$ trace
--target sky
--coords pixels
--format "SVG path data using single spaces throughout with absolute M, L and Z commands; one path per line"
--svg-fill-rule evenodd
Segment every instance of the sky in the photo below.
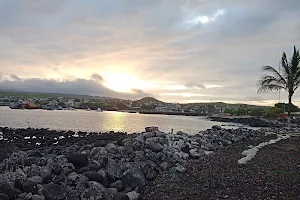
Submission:
M 264 105 L 272 105 L 279 100 L 278 92 L 257 95 L 257 81 L 262 74 L 261 66 L 270 65 L 277 68 L 283 51 L 290 57 L 294 46 L 300 48 L 300 0 L 294 0 L 108 0 L 0 0 L 0 89 L 39 92 L 82 94 L 131 99 L 136 99 L 146 96 L 152 96 L 164 101 L 185 103 L 194 102 L 210 102 L 221 101 L 231 103 L 237 102 Z M 296 91 L 293 99 L 296 105 L 300 105 L 300 91 Z M 286 101 L 287 94 L 282 91 L 280 101 Z

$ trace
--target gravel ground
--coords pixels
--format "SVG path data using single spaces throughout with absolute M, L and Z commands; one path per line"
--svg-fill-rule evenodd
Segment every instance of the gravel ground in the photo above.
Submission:
M 235 200 L 239 199 L 244 200 L 248 200 L 252 199 L 259 200 L 275 199 L 282 200 L 300 200 L 300 137 L 292 137 L 286 140 L 282 140 L 275 144 L 269 145 L 260 150 L 254 159 L 245 165 L 239 165 L 237 161 L 242 157 L 241 152 L 246 149 L 248 145 L 256 145 L 264 141 L 268 141 L 273 136 L 268 136 L 259 140 L 249 141 L 238 145 L 234 145 L 221 150 L 211 157 L 204 160 L 192 160 L 186 164 L 187 172 L 183 174 L 175 173 L 171 171 L 162 174 L 145 188 L 142 195 L 144 200 L 206 200 L 229 199 Z

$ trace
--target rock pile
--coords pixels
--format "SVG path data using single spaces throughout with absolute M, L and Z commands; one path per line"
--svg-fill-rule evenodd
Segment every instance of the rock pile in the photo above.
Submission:
M 160 131 L 156 128 L 147 127 L 145 132 L 133 135 L 129 135 L 121 140 L 114 140 L 107 143 L 99 142 L 101 140 L 101 134 L 92 135 L 93 143 L 89 140 L 84 144 L 83 142 L 88 136 L 81 137 L 80 143 L 76 142 L 69 145 L 66 142 L 53 144 L 28 150 L 24 150 L 13 153 L 11 156 L 3 160 L 0 167 L 1 171 L 0 178 L 0 199 L 35 200 L 81 200 L 97 199 L 100 200 L 124 200 L 128 199 L 133 200 L 139 198 L 139 193 L 143 187 L 160 173 L 167 170 L 180 173 L 184 173 L 186 170 L 183 164 L 189 159 L 199 159 L 213 155 L 215 151 L 223 147 L 240 141 L 263 136 L 265 131 L 261 130 L 256 131 L 242 128 L 236 129 L 223 129 L 217 125 L 205 131 L 202 131 L 195 135 L 191 135 L 181 132 L 174 134 L 168 134 Z
M 253 127 L 281 127 L 285 126 L 285 123 L 283 123 L 277 120 L 268 120 L 259 118 L 251 117 L 235 117 L 237 118 L 231 117 L 214 117 L 216 116 L 210 117 L 211 122 L 212 121 L 226 122 L 233 123 L 237 123 Z

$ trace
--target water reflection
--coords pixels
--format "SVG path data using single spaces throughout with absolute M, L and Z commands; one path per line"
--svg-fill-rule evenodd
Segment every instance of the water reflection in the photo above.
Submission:
M 135 113 L 113 112 L 101 112 L 80 110 L 76 111 L 58 111 L 36 110 L 12 110 L 7 107 L 0 107 L 0 126 L 5 126 L 17 128 L 21 127 L 24 128 L 28 127 L 39 128 L 48 128 L 58 130 L 88 131 L 91 132 L 116 131 L 122 131 L 130 133 L 144 131 L 145 126 L 158 126 L 161 131 L 170 132 L 172 128 L 175 131 L 183 131 L 192 134 L 197 133 L 201 130 L 204 130 L 214 125 L 226 124 L 227 123 L 212 122 L 202 117 L 174 116 L 160 115 L 147 115 Z

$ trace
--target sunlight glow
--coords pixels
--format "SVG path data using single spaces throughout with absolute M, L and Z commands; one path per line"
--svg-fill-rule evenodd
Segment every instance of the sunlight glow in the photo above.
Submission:
M 225 14 L 225 10 L 224 9 L 220 9 L 216 11 L 213 16 L 211 16 L 199 15 L 189 19 L 189 20 L 186 21 L 186 23 L 192 26 L 193 26 L 197 25 L 201 23 L 202 24 L 206 24 L 211 23 L 211 22 L 216 20 L 219 17 Z
M 202 97 L 200 96 L 204 97 L 203 96 L 207 97 L 212 95 L 201 94 L 189 93 L 162 93 L 158 95 L 163 96 L 179 96 L 187 98 L 190 97 Z
M 118 92 L 128 93 L 133 92 L 133 89 L 139 89 L 143 90 L 144 89 L 151 88 L 152 84 L 149 82 L 142 80 L 141 80 L 134 76 L 128 74 L 114 73 L 104 73 L 103 75 L 104 79 L 104 83 L 103 84 L 110 89 L 111 89 Z

